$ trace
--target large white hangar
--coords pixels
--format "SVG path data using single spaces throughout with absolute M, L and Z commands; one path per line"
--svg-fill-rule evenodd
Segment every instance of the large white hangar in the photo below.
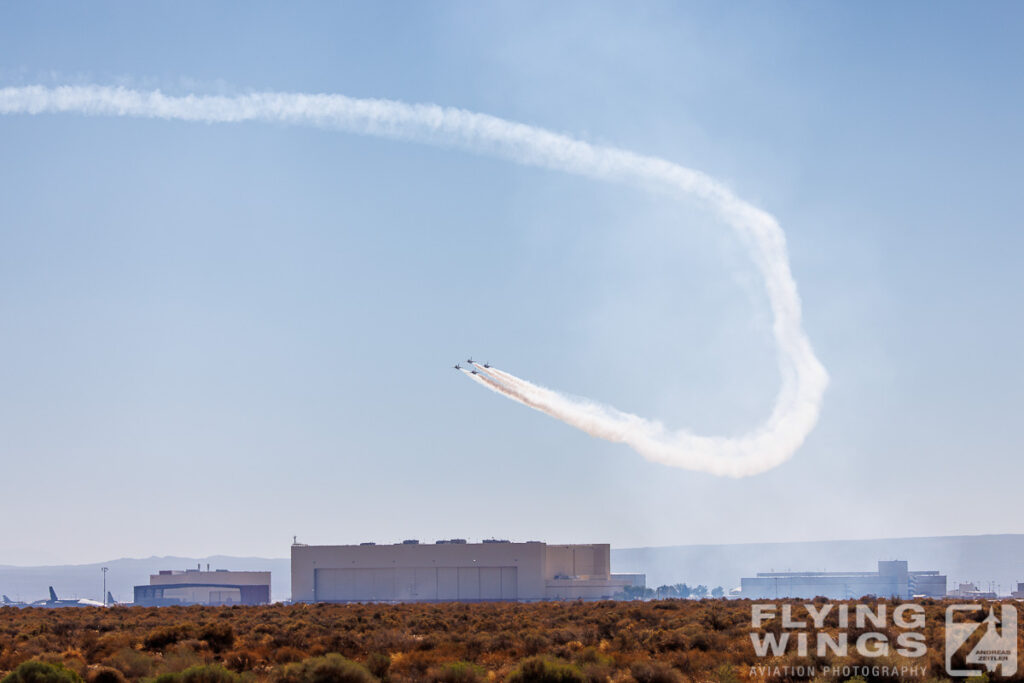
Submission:
M 292 600 L 296 602 L 363 602 L 528 601 L 568 599 L 604 599 L 623 592 L 627 586 L 645 586 L 644 574 L 611 574 L 610 569 L 610 545 L 604 544 L 550 545 L 540 542 L 514 543 L 494 540 L 470 544 L 459 538 L 428 544 L 410 541 L 392 545 L 363 544 L 359 545 L 315 546 L 295 543 L 291 549 Z

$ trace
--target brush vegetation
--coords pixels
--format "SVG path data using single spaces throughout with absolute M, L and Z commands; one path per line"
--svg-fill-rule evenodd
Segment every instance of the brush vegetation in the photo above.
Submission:
M 894 665 L 907 663 L 926 668 L 927 674 L 905 679 L 917 683 L 945 678 L 943 655 L 943 602 L 925 601 L 927 655 L 902 662 L 897 656 L 861 661 L 856 654 L 842 659 L 756 656 L 751 643 L 751 602 L 739 600 L 661 600 L 645 602 L 554 602 L 530 604 L 277 605 L 262 607 L 136 607 L 45 609 L 0 608 L 0 683 L 683 683 L 800 680 L 792 676 L 766 677 L 753 671 L 752 666 Z M 762 633 L 778 628 L 778 619 L 759 628 Z M 1015 678 L 1000 680 L 1024 680 L 1024 661 Z

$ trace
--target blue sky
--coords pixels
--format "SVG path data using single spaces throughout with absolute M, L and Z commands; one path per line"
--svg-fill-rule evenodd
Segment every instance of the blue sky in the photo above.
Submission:
M 308 542 L 491 537 L 643 545 L 1024 532 L 1018 515 L 998 511 L 1019 493 L 1024 332 L 1020 180 L 1024 175 L 1022 7 L 1012 4 L 899 3 L 679 4 L 457 2 L 276 5 L 257 3 L 0 4 L 0 85 L 117 84 L 178 94 L 272 90 L 339 93 L 463 107 L 668 159 L 709 173 L 780 219 L 804 303 L 805 327 L 832 379 L 817 428 L 792 460 L 766 474 L 738 481 L 664 467 L 480 390 L 449 369 L 469 352 L 533 380 L 702 433 L 740 434 L 768 415 L 778 383 L 765 294 L 745 250 L 712 215 L 634 190 L 444 149 L 318 130 L 252 123 L 224 125 L 44 115 L 0 118 L 0 442 L 4 487 L 0 564 L 93 561 L 119 556 L 234 554 L 285 555 L 293 533 Z

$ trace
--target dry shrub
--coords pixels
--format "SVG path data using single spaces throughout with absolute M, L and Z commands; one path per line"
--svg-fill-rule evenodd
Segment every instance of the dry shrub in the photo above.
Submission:
M 62 667 L 75 672 L 79 677 L 83 677 L 88 667 L 85 661 L 77 651 L 70 650 L 59 653 L 44 653 L 37 658 L 38 661 Z
M 670 666 L 662 662 L 652 661 L 635 663 L 630 668 L 630 672 L 633 678 L 639 683 L 682 683 L 680 673 Z
M 336 654 L 329 654 L 322 657 L 315 657 L 296 663 L 289 664 L 274 672 L 273 683 L 377 683 L 377 679 L 362 665 Z
M 164 654 L 161 665 L 162 672 L 173 673 L 182 673 L 188 669 L 199 667 L 206 663 L 205 659 L 191 646 L 185 643 L 181 643 L 171 648 Z M 210 672 L 202 672 L 205 674 Z
M 30 659 L 30 654 L 19 651 L 5 648 L 2 654 L 0 654 L 0 671 L 10 671 L 14 669 L 22 663 Z
M 582 665 L 581 669 L 583 674 L 590 683 L 605 683 L 610 680 L 617 670 L 609 664 L 593 663 L 587 663 Z
M 381 653 L 373 653 L 366 659 L 366 668 L 376 677 L 383 680 L 387 678 L 391 664 L 391 656 Z
M 560 645 L 566 645 L 577 640 L 577 635 L 573 632 L 567 629 L 553 629 L 548 635 L 549 639 L 554 643 Z
M 190 637 L 193 631 L 191 625 L 187 624 L 175 624 L 177 625 L 163 626 L 152 629 L 143 639 L 143 644 L 146 649 L 154 651 L 159 651 Z
M 104 666 L 91 667 L 87 674 L 86 679 L 87 683 L 127 683 L 127 680 L 122 672 L 116 668 Z
M 393 659 L 391 670 L 395 673 L 403 673 L 412 674 L 414 678 L 419 678 L 424 677 L 429 670 L 446 662 L 444 656 L 436 652 L 428 651 L 414 650 L 397 659 Z
M 272 659 L 276 664 L 286 664 L 301 661 L 305 656 L 303 652 L 297 648 L 289 646 L 284 646 L 273 650 Z
M 230 624 L 213 622 L 203 625 L 200 629 L 198 635 L 199 639 L 205 642 L 213 652 L 219 653 L 232 647 L 235 641 L 235 634 Z
M 579 668 L 567 662 L 546 657 L 532 657 L 521 662 L 519 666 L 509 674 L 506 683 L 589 683 L 587 679 Z
M 537 632 L 533 632 L 523 636 L 522 643 L 524 652 L 528 655 L 537 655 L 545 652 L 550 645 L 551 641 L 543 635 Z
M 410 636 L 407 632 L 399 629 L 385 628 L 371 633 L 362 641 L 364 646 L 371 651 L 383 652 L 400 651 L 404 651 L 413 649 L 418 641 Z
M 181 672 L 167 673 L 162 674 L 155 679 L 154 683 L 238 683 L 240 677 L 221 666 L 213 664 L 214 665 L 202 665 L 191 667 Z
M 616 670 L 613 658 L 599 651 L 596 647 L 590 646 L 579 650 L 575 656 L 575 660 L 585 676 L 590 683 L 606 683 L 614 674 Z
M 433 683 L 480 683 L 486 679 L 486 673 L 483 668 L 468 662 L 456 662 L 443 665 L 443 666 L 430 672 L 429 679 Z
M 121 632 L 109 632 L 103 634 L 91 641 L 85 649 L 86 658 L 92 663 L 100 662 L 108 658 L 116 652 L 126 648 L 132 648 L 133 644 L 133 640 L 129 634 Z
M 224 664 L 228 669 L 237 673 L 253 670 L 261 661 L 261 657 L 255 651 L 242 649 L 231 652 L 225 655 L 224 660 Z
M 143 653 L 130 648 L 122 648 L 106 659 L 105 664 L 118 670 L 127 678 L 131 680 L 137 680 L 150 675 L 154 667 L 155 662 L 153 658 Z
M 729 664 L 722 664 L 713 671 L 713 680 L 717 683 L 741 683 L 741 680 L 737 672 L 735 667 Z
M 76 672 L 54 661 L 41 661 L 37 659 L 19 664 L 16 669 L 3 678 L 3 683 L 82 683 L 82 677 Z
M 82 678 L 78 673 L 65 667 L 60 662 L 45 662 L 36 660 L 22 663 L 12 672 L 3 678 L 3 683 L 82 683 Z
M 695 649 L 679 653 L 670 658 L 671 665 L 681 672 L 691 677 L 697 677 L 699 673 L 711 671 L 721 663 L 719 658 L 710 653 Z

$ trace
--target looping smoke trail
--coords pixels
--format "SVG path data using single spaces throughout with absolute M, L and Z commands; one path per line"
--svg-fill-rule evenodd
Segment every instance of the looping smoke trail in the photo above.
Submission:
M 783 231 L 772 216 L 735 196 L 728 188 L 705 174 L 667 161 L 615 148 L 591 144 L 539 128 L 461 109 L 377 99 L 356 99 L 338 95 L 263 92 L 236 96 L 169 96 L 157 91 L 148 92 L 100 86 L 28 87 L 0 88 L 0 114 L 76 113 L 90 115 L 123 116 L 217 123 L 259 121 L 311 126 L 459 148 L 529 165 L 700 199 L 738 233 L 762 275 L 768 293 L 782 382 L 772 413 L 762 425 L 749 434 L 735 438 L 698 436 L 683 430 L 669 431 L 662 424 L 582 399 L 569 397 L 497 371 L 486 379 L 469 374 L 481 384 L 603 439 L 626 443 L 647 459 L 668 465 L 733 477 L 757 474 L 783 463 L 799 448 L 816 422 L 828 378 L 802 328 L 800 300 L 790 270 Z

